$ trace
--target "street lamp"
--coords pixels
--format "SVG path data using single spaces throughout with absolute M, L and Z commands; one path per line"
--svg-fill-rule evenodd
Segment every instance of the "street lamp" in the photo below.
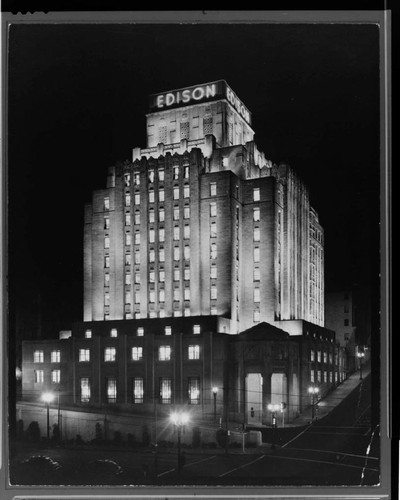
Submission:
M 217 407 L 216 400 L 218 391 L 218 387 L 214 386 L 212 389 L 213 396 L 214 410 L 214 422 L 218 421 L 217 420 L 216 413 L 217 415 Z
M 317 396 L 319 392 L 319 388 L 315 386 L 310 386 L 308 389 L 309 394 L 311 394 L 312 398 L 312 421 L 314 421 L 316 408 L 316 394 Z
M 279 410 L 281 406 L 278 404 L 268 404 L 267 409 L 272 412 L 271 423 L 272 421 L 272 439 L 271 448 L 275 450 L 275 432 L 277 425 L 277 420 L 275 414 Z
M 362 359 L 364 358 L 365 354 L 363 351 L 359 351 L 357 352 L 357 356 L 359 359 L 359 364 L 360 376 L 360 380 L 362 380 Z
M 50 424 L 49 407 L 50 403 L 54 400 L 54 394 L 50 392 L 46 392 L 42 394 L 42 401 L 46 404 L 47 412 L 47 441 L 49 444 L 50 438 Z
M 180 472 L 182 467 L 181 452 L 181 435 L 182 429 L 189 421 L 189 417 L 188 413 L 184 412 L 175 412 L 170 415 L 170 420 L 177 428 L 177 433 L 178 439 L 177 437 L 178 453 L 178 472 Z

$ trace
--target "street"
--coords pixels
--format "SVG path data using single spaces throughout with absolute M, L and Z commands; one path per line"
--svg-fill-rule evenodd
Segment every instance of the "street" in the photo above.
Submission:
M 48 456 L 61 465 L 61 469 L 45 477 L 49 484 L 173 485 L 177 484 L 200 485 L 248 485 L 285 486 L 308 485 L 314 486 L 359 485 L 373 485 L 379 483 L 379 426 L 371 419 L 370 380 L 369 375 L 339 404 L 324 418 L 305 427 L 293 429 L 292 437 L 283 441 L 282 436 L 287 436 L 286 430 L 277 429 L 275 450 L 267 442 L 259 449 L 237 450 L 229 449 L 228 454 L 221 448 L 213 450 L 184 450 L 185 458 L 181 472 L 177 470 L 177 448 L 159 450 L 157 454 L 150 450 L 70 448 L 49 448 L 40 450 L 40 454 Z M 12 484 L 40 484 L 40 474 L 30 478 L 20 467 L 20 461 L 38 452 L 23 446 L 17 449 L 12 461 Z M 114 461 L 122 470 L 117 475 L 112 469 Z

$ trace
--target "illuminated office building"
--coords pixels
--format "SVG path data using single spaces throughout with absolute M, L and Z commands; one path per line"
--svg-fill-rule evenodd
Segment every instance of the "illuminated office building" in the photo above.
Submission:
M 321 326 L 324 322 L 323 233 L 317 214 L 310 205 L 307 189 L 289 166 L 272 164 L 255 145 L 250 113 L 224 80 L 150 96 L 150 111 L 147 116 L 147 149 L 133 148 L 132 160 L 110 167 L 106 189 L 94 191 L 92 201 L 85 209 L 84 256 L 84 321 L 217 315 L 230 321 L 224 326 L 227 333 L 239 333 L 261 322 L 275 323 L 290 320 L 305 320 Z

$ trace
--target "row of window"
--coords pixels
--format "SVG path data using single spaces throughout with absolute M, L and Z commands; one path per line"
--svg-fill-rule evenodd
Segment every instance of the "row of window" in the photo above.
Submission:
M 168 377 L 161 377 L 159 380 L 159 402 L 162 404 L 172 404 L 172 379 Z M 188 404 L 200 404 L 200 377 L 189 377 L 187 385 L 188 391 Z M 136 404 L 140 404 L 144 402 L 145 391 L 144 388 L 144 379 L 141 377 L 134 377 L 132 380 L 132 402 Z M 106 397 L 107 403 L 117 403 L 117 378 L 111 377 L 106 379 Z M 89 378 L 85 377 L 80 379 L 80 399 L 82 403 L 86 403 L 90 402 L 91 396 L 91 382 Z
M 310 349 L 310 361 L 313 361 L 322 362 L 322 358 L 323 356 L 323 361 L 324 363 L 328 363 L 328 358 L 331 365 L 333 361 L 333 354 L 325 351 L 318 350 L 317 353 L 314 349 Z M 317 356 L 314 355 L 316 354 Z
M 328 377 L 330 383 L 337 382 L 341 382 L 344 380 L 345 376 L 344 372 L 334 372 L 330 371 L 330 372 L 318 370 L 311 370 L 310 373 L 310 382 L 312 383 L 319 382 L 328 383 Z
M 182 175 L 184 179 L 189 179 L 190 173 L 189 165 L 185 165 L 182 167 L 176 165 L 172 167 L 172 174 L 173 180 L 178 180 Z M 126 172 L 124 175 L 124 181 L 125 187 L 129 187 L 133 184 L 135 186 L 139 186 L 141 181 L 140 172 L 134 172 L 132 176 L 130 172 Z M 156 174 L 157 172 L 158 182 L 165 182 L 165 171 L 162 167 L 156 170 L 152 169 L 148 169 L 147 174 L 149 183 L 154 183 Z

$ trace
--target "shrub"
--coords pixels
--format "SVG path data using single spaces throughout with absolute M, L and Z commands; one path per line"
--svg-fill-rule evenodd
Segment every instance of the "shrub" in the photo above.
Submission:
M 39 425 L 37 421 L 32 421 L 29 425 L 26 432 L 26 436 L 28 441 L 38 442 L 41 438 L 41 434 Z

